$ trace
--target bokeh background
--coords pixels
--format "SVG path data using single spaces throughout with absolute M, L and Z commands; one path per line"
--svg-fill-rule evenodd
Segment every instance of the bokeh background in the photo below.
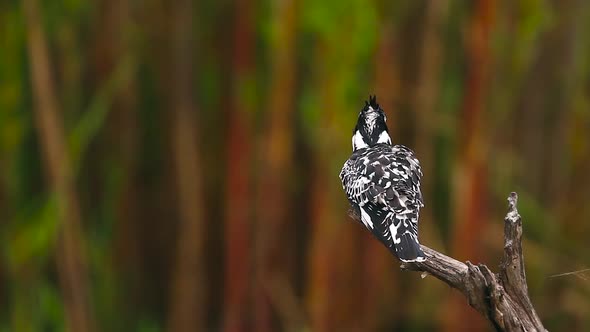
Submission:
M 3 0 L 0 9 L 0 331 L 354 331 L 489 330 L 488 326 L 457 292 L 433 278 L 400 271 L 398 262 L 358 224 L 347 216 L 348 206 L 337 175 L 351 151 L 350 137 L 358 112 L 371 93 L 387 112 L 392 139 L 415 150 L 423 165 L 425 202 L 420 225 L 421 242 L 464 261 L 484 262 L 497 271 L 503 247 L 503 222 L 509 193 L 517 190 L 524 223 L 524 247 L 530 295 L 548 330 L 579 331 L 590 329 L 590 274 L 582 269 L 590 268 L 590 2 L 579 0 L 453 1 L 273 0 L 169 1 L 161 0 Z

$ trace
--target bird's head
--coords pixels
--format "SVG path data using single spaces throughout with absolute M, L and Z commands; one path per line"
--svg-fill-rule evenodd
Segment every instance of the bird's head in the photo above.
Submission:
M 384 112 L 380 107 L 376 100 L 376 96 L 370 96 L 369 101 L 366 101 L 364 106 L 359 115 L 358 120 L 353 132 L 352 143 L 353 151 L 364 148 L 368 148 L 381 143 L 391 145 L 391 139 L 388 133 L 388 129 L 386 123 L 386 116 Z

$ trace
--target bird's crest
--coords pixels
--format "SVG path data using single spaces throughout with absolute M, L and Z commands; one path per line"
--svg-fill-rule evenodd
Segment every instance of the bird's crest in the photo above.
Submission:
M 379 104 L 378 104 L 376 99 L 376 95 L 369 95 L 369 101 L 365 101 L 365 103 L 367 107 L 371 107 L 374 109 L 378 109 L 380 108 Z

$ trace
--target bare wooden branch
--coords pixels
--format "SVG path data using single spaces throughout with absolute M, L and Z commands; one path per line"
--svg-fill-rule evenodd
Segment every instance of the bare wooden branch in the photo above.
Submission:
M 504 254 L 499 273 L 495 274 L 484 264 L 475 265 L 469 262 L 463 263 L 429 248 L 422 246 L 428 258 L 425 262 L 417 263 L 404 263 L 401 267 L 405 270 L 419 271 L 428 273 L 462 292 L 468 300 L 470 305 L 483 315 L 498 331 L 546 331 L 529 298 L 526 280 L 521 240 L 522 234 L 522 220 L 517 210 L 517 194 L 513 192 L 508 198 L 509 208 L 504 221 Z
M 426 246 L 421 246 L 427 257 L 427 261 L 416 263 L 401 263 L 402 270 L 416 271 L 430 274 L 461 292 L 467 299 L 470 305 L 486 318 L 498 331 L 546 331 L 529 298 L 525 272 L 521 240 L 522 234 L 522 220 L 517 210 L 517 194 L 513 192 L 508 198 L 509 206 L 508 212 L 504 220 L 504 253 L 499 273 L 494 273 L 484 264 L 475 265 L 469 262 L 463 263 Z

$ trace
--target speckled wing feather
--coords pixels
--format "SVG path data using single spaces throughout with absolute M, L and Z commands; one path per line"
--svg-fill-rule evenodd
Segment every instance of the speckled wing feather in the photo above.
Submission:
M 424 206 L 420 186 L 420 181 L 422 174 L 419 163 L 413 152 L 407 147 L 399 145 L 378 144 L 370 148 L 360 149 L 354 152 L 342 169 L 340 176 L 347 196 L 351 204 L 361 217 L 361 221 L 371 232 L 403 261 L 419 261 L 424 259 L 424 255 L 420 248 L 418 241 L 418 227 L 419 209 Z

